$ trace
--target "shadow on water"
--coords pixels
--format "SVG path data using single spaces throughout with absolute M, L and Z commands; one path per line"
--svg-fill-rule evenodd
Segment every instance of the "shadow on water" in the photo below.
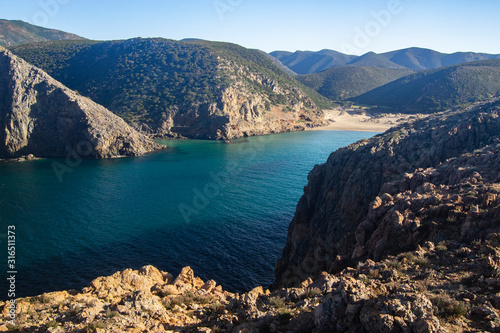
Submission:
M 225 220 L 215 224 L 204 220 L 204 225 L 192 225 L 188 224 L 171 227 L 167 230 L 154 230 L 138 234 L 126 240 L 105 245 L 96 244 L 91 248 L 86 248 L 80 251 L 68 250 L 38 261 L 17 266 L 16 297 L 34 296 L 47 292 L 73 289 L 80 290 L 98 276 L 108 276 L 127 268 L 138 269 L 145 265 L 152 265 L 175 276 L 186 266 L 191 266 L 196 274 L 205 281 L 213 279 L 226 290 L 233 292 L 241 292 L 249 290 L 258 285 L 269 286 L 274 280 L 274 265 L 280 255 L 286 236 L 286 227 L 292 217 L 288 214 L 268 217 L 269 223 L 254 224 L 252 220 L 237 224 Z M 6 284 L 0 284 L 0 299 L 4 299 L 7 294 Z M 281 225 L 280 232 L 276 231 L 276 225 Z M 40 277 L 44 277 L 44 283 L 39 283 Z

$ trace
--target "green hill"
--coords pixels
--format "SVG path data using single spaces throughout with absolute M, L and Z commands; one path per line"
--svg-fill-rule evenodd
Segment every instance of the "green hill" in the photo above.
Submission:
M 346 66 L 344 67 L 334 67 L 318 73 L 297 76 L 296 78 L 305 85 L 315 90 L 324 96 L 332 100 L 337 101 L 343 100 L 357 96 L 393 81 L 414 72 L 407 69 L 389 69 L 374 67 Z
M 388 109 L 394 112 L 411 113 L 430 113 L 443 110 L 456 105 L 477 102 L 500 94 L 500 59 L 473 62 L 420 72 L 402 78 L 375 89 L 352 99 L 357 103 L 376 106 Z
M 40 27 L 22 21 L 16 20 L 15 21 L 0 19 L 0 46 L 9 47 L 22 44 L 45 41 L 64 40 L 84 40 L 84 38 L 74 34 L 67 33 L 62 31 Z
M 380 55 L 373 52 L 369 52 L 361 56 L 348 63 L 347 65 L 358 66 L 367 66 L 383 68 L 394 69 L 402 69 L 406 67 L 397 64 Z
M 316 119 L 319 113 L 318 107 L 326 107 L 330 104 L 327 99 L 306 87 L 282 71 L 263 52 L 246 49 L 238 45 L 197 40 L 177 41 L 162 39 L 139 39 L 101 42 L 89 41 L 61 41 L 30 44 L 12 48 L 13 52 L 46 71 L 52 76 L 69 87 L 103 105 L 143 131 L 150 132 L 159 136 L 176 135 L 205 138 L 226 138 L 288 130 L 296 126 L 299 119 Z M 288 116 L 276 116 L 276 112 L 286 113 L 292 111 Z M 255 131 L 255 123 L 267 125 Z M 278 124 L 287 124 L 282 128 Z
M 342 66 L 355 59 L 357 56 L 348 55 L 335 51 L 326 49 L 317 52 L 307 51 L 297 51 L 293 53 L 284 51 L 276 51 L 269 53 L 279 60 L 284 65 L 297 74 L 307 74 L 319 72 L 332 67 L 338 66 Z
M 432 69 L 442 67 L 442 59 L 445 55 L 436 51 L 428 49 L 418 48 L 409 48 L 407 49 L 399 50 L 385 53 L 380 55 L 386 58 L 392 62 L 413 70 L 419 70 Z

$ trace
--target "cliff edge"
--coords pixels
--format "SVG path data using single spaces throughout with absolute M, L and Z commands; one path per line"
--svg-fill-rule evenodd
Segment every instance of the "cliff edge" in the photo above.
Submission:
M 38 157 L 55 157 L 76 154 L 90 158 L 107 158 L 121 156 L 138 156 L 162 147 L 149 138 L 133 129 L 120 118 L 103 107 L 67 88 L 44 72 L 4 49 L 0 49 L 0 158 L 10 158 L 32 154 Z
M 295 215 L 290 225 L 286 245 L 275 269 L 276 281 L 275 286 L 286 287 L 295 286 L 308 277 L 318 277 L 321 272 L 335 273 L 363 259 L 379 260 L 390 254 L 396 254 L 414 249 L 428 240 L 435 243 L 446 240 L 467 244 L 474 240 L 483 240 L 499 227 L 499 164 L 498 144 L 500 140 L 500 101 L 495 101 L 457 111 L 438 114 L 425 119 L 394 128 L 369 140 L 364 140 L 332 153 L 325 164 L 315 166 L 308 177 L 309 182 L 297 206 Z

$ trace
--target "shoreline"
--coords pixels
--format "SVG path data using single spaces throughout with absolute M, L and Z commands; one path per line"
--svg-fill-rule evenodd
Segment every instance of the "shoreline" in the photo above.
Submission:
M 325 120 L 331 123 L 327 125 L 311 128 L 307 128 L 306 131 L 351 131 L 374 132 L 382 133 L 393 127 L 412 120 L 417 119 L 422 117 L 422 115 L 392 114 L 383 114 L 362 110 L 324 110 L 325 114 Z

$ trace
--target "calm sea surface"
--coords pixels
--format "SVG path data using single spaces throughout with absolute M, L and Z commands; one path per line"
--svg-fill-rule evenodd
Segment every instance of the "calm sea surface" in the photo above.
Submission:
M 0 165 L 0 243 L 3 277 L 7 271 L 7 225 L 16 226 L 16 244 L 17 296 L 28 296 L 50 291 L 82 288 L 95 278 L 128 268 L 137 268 L 150 264 L 175 275 L 185 266 L 191 266 L 203 280 L 213 279 L 230 291 L 240 291 L 272 283 L 274 266 L 285 243 L 288 226 L 307 180 L 307 175 L 314 165 L 325 162 L 332 151 L 363 138 L 371 137 L 376 133 L 333 131 L 312 131 L 241 139 L 229 144 L 210 141 L 160 141 L 169 146 L 167 150 L 142 157 L 105 160 L 67 161 L 61 158 Z M 0 282 L 0 299 L 7 299 L 7 281 Z

